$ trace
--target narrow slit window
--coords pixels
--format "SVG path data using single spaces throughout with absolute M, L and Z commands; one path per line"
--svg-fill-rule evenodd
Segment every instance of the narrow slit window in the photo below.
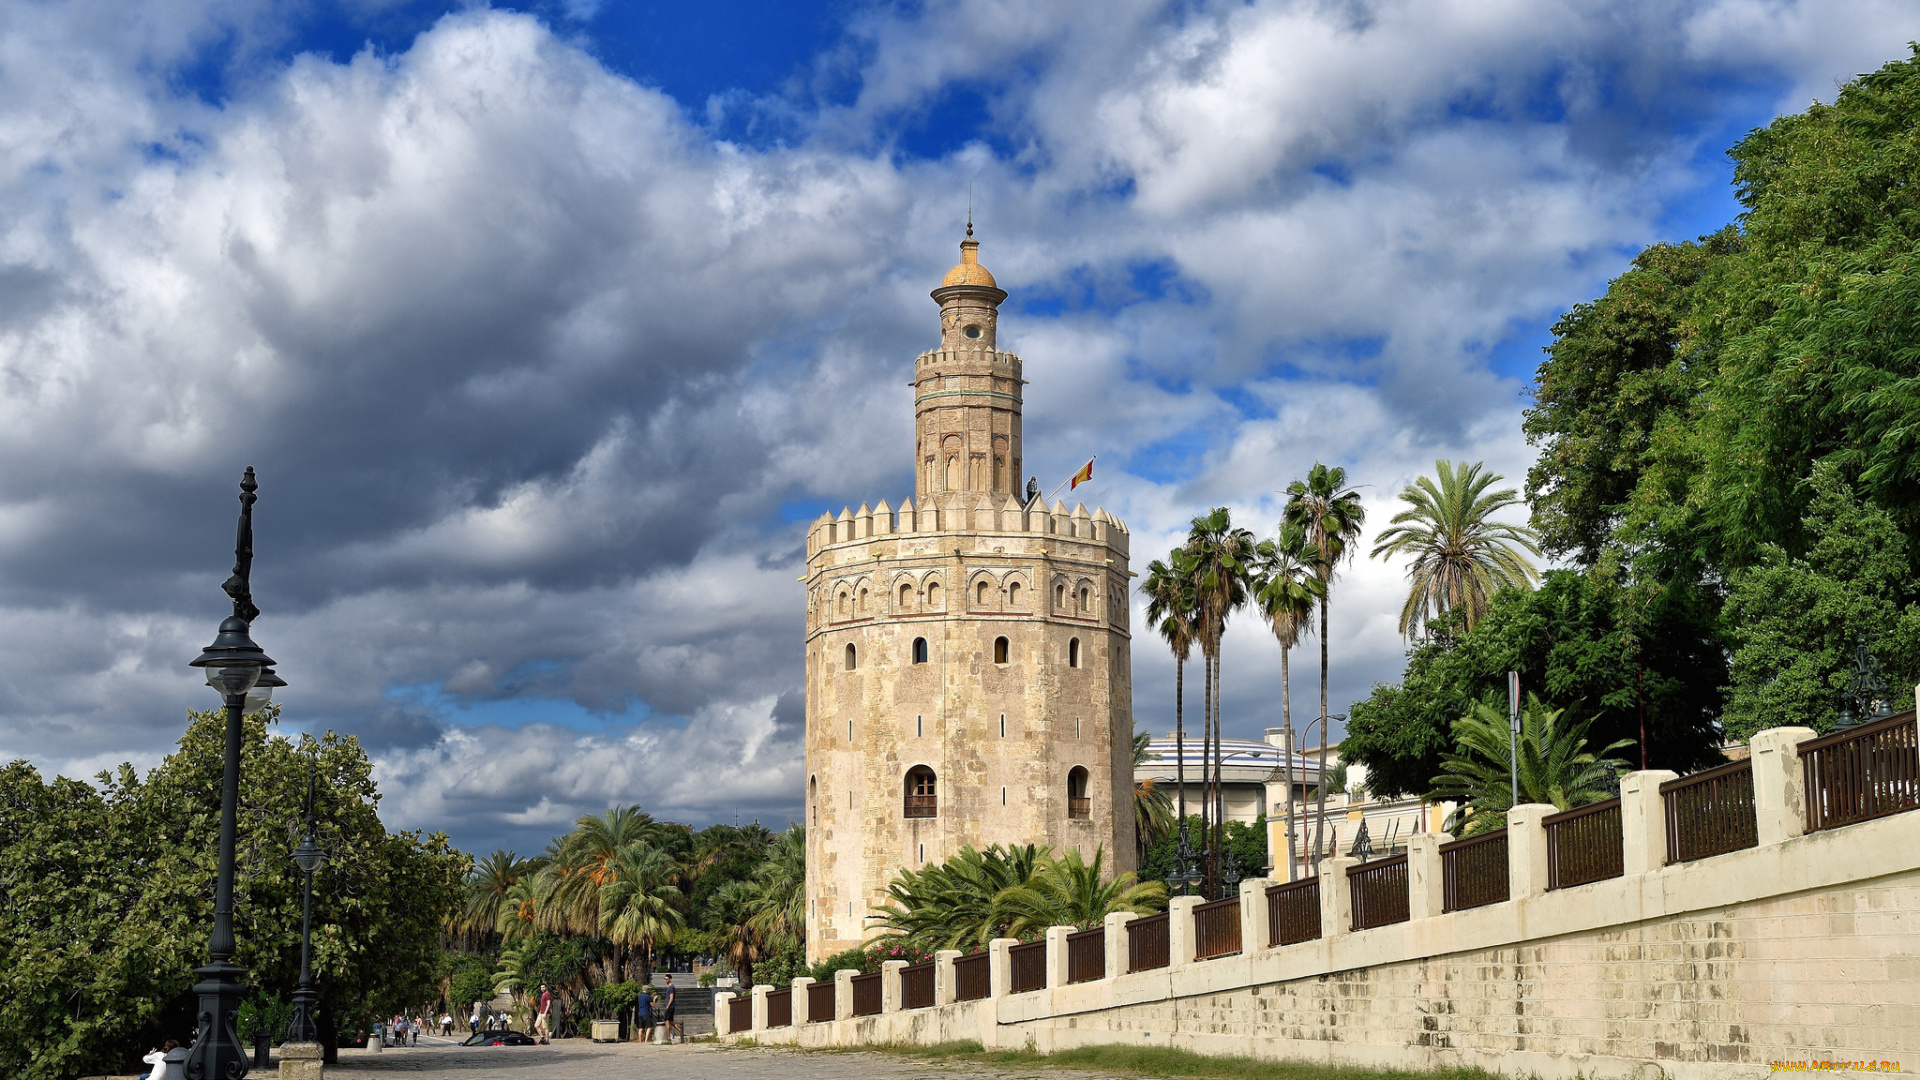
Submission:
M 916 737 L 923 735 L 923 717 L 918 715 L 916 717 Z
M 1080 665 L 1080 643 L 1077 637 L 1069 640 L 1068 657 L 1068 667 L 1077 669 Z
M 1006 736 L 1006 721 L 1005 714 L 1000 714 L 1000 737 L 1005 738 Z

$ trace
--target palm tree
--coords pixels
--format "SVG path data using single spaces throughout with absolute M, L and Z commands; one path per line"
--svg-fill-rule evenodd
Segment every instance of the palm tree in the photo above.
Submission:
M 1325 584 L 1318 572 L 1319 555 L 1299 526 L 1282 525 L 1277 539 L 1263 542 L 1256 551 L 1253 601 L 1270 627 L 1282 651 L 1282 699 L 1284 750 L 1286 756 L 1288 880 L 1295 880 L 1294 838 L 1295 822 L 1293 766 L 1294 744 L 1290 713 L 1290 651 L 1311 628 L 1314 605 L 1325 595 Z
M 1517 743 L 1518 787 L 1522 802 L 1550 804 L 1563 811 L 1611 797 L 1615 778 L 1629 767 L 1625 761 L 1608 755 L 1634 743 L 1624 738 L 1595 753 L 1587 750 L 1586 736 L 1593 719 L 1574 721 L 1565 719 L 1566 709 L 1547 709 L 1535 695 L 1529 694 Z M 1459 799 L 1464 805 L 1445 826 L 1457 835 L 1474 835 L 1504 827 L 1513 799 L 1508 717 L 1484 703 L 1476 703 L 1470 713 L 1453 723 L 1456 752 L 1443 756 L 1443 773 L 1432 781 L 1435 796 Z
M 1174 549 L 1166 562 L 1154 560 L 1148 566 L 1142 589 L 1148 600 L 1147 619 L 1168 643 L 1176 659 L 1176 779 L 1179 808 L 1178 820 L 1184 824 L 1187 816 L 1184 770 L 1184 665 L 1189 658 L 1195 635 L 1191 561 L 1183 549 Z
M 669 941 L 687 925 L 679 912 L 686 902 L 676 883 L 681 871 L 677 863 L 658 849 L 639 841 L 620 848 L 605 866 L 605 879 L 599 889 L 597 930 L 616 946 L 638 951 L 642 978 L 650 977 L 652 956 L 655 945 Z
M 1207 889 L 1211 897 L 1217 892 L 1220 854 L 1224 842 L 1223 797 L 1220 781 L 1219 665 L 1221 640 L 1230 614 L 1246 604 L 1249 569 L 1256 547 L 1252 532 L 1232 525 L 1229 509 L 1221 506 L 1193 519 L 1185 549 L 1190 561 L 1190 575 L 1195 603 L 1197 636 L 1206 664 L 1207 719 L 1206 724 L 1210 826 Z
M 765 859 L 757 869 L 753 883 L 756 906 L 751 918 L 756 931 L 771 948 L 785 941 L 804 947 L 806 902 L 805 883 L 806 834 L 804 825 L 794 824 L 774 838 Z
M 536 870 L 531 863 L 510 850 L 497 850 L 478 862 L 468 880 L 465 906 L 454 922 L 454 931 L 479 938 L 497 932 L 503 911 L 510 905 L 510 896 L 516 884 Z
M 1391 527 L 1380 534 L 1370 555 L 1376 559 L 1405 554 L 1414 557 L 1408 571 L 1411 587 L 1400 616 L 1399 631 L 1411 641 L 1427 623 L 1450 610 L 1461 610 L 1468 632 L 1485 616 L 1491 594 L 1505 587 L 1531 587 L 1539 575 L 1521 550 L 1541 556 L 1534 529 L 1489 520 L 1495 512 L 1520 502 L 1516 489 L 1509 488 L 1489 493 L 1485 490 L 1504 478 L 1500 474 L 1482 473 L 1483 462 L 1460 467 L 1447 460 L 1435 461 L 1438 484 L 1423 475 L 1398 495 L 1409 508 L 1392 517 Z
M 636 844 L 653 845 L 663 836 L 663 826 L 638 806 L 613 806 L 603 815 L 586 815 L 576 820 L 575 829 L 564 838 L 553 861 L 550 894 L 545 900 L 553 907 L 547 919 L 554 930 L 587 934 L 596 933 L 600 922 L 600 896 L 602 888 L 612 879 L 612 864 L 619 853 Z
M 1319 557 L 1315 570 L 1324 587 L 1318 599 L 1320 611 L 1320 735 L 1318 800 L 1315 849 L 1318 853 L 1325 822 L 1327 787 L 1325 780 L 1328 734 L 1328 617 L 1331 587 L 1339 563 L 1348 556 L 1347 546 L 1359 537 L 1366 517 L 1357 491 L 1348 487 L 1346 470 L 1316 462 L 1305 481 L 1294 480 L 1286 489 L 1288 500 L 1283 509 L 1283 523 L 1299 527 Z
M 1131 871 L 1103 881 L 1104 848 L 1098 848 L 1092 863 L 1086 862 L 1078 850 L 1068 850 L 1064 856 L 1044 859 L 1029 880 L 1004 890 L 994 898 L 994 906 L 1008 936 L 1023 937 L 1052 926 L 1072 925 L 1083 931 L 1101 923 L 1109 913 L 1124 912 L 1148 916 L 1166 907 L 1167 887 L 1159 881 L 1139 882 Z
M 1135 833 L 1138 862 L 1144 862 L 1148 849 L 1169 833 L 1173 827 L 1171 802 L 1165 792 L 1158 789 L 1154 777 L 1149 777 L 1135 782 L 1134 799 Z M 1151 758 L 1151 735 L 1144 731 L 1136 731 L 1133 738 L 1132 765 L 1136 771 Z
M 762 932 L 762 923 L 755 918 L 760 911 L 761 896 L 753 881 L 730 881 L 717 890 L 709 901 L 709 909 L 721 930 L 725 955 L 743 986 L 753 986 L 753 966 L 769 952 L 769 942 Z
M 877 929 L 904 935 L 906 944 L 928 951 L 955 948 L 982 948 L 995 937 L 1004 936 L 1005 913 L 995 908 L 994 899 L 1009 888 L 1027 883 L 1052 851 L 1029 844 L 1009 847 L 994 845 L 981 852 L 966 846 L 945 862 L 916 869 L 902 868 L 888 887 L 889 899 L 877 909 Z

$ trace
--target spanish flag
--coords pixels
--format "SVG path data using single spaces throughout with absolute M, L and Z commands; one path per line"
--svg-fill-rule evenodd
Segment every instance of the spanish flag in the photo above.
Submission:
M 1086 465 L 1072 477 L 1070 491 L 1076 489 L 1082 483 L 1092 480 L 1094 459 L 1090 458 Z

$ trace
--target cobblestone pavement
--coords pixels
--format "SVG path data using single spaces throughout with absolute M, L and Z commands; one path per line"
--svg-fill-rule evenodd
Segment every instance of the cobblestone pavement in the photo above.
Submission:
M 466 1080 L 761 1080 L 1017 1080 L 1042 1076 L 1064 1080 L 1096 1080 L 1097 1074 L 1057 1069 L 1008 1069 L 974 1064 L 921 1061 L 885 1053 L 802 1051 L 784 1048 L 733 1048 L 701 1043 L 667 1046 L 636 1044 L 595 1044 L 583 1039 L 566 1039 L 544 1047 L 489 1047 L 425 1046 L 376 1052 L 342 1049 L 338 1066 L 326 1069 L 328 1080 L 426 1080 L 430 1077 L 456 1077 Z

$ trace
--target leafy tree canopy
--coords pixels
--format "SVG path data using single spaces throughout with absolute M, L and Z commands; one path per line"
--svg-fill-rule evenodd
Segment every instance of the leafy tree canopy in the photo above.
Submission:
M 177 750 L 142 779 L 130 765 L 98 778 L 98 787 L 63 778 L 45 781 L 23 760 L 0 768 L 0 932 L 0 1024 L 27 1037 L 0 1039 L 0 1072 L 33 1078 L 128 1072 L 141 1053 L 169 1037 L 185 1042 L 192 1034 L 192 969 L 206 961 L 216 871 L 224 717 L 195 713 Z M 317 839 L 332 857 L 315 879 L 314 967 L 327 1021 L 348 1028 L 361 1020 L 437 996 L 442 922 L 454 911 L 470 860 L 439 834 L 389 833 L 379 821 L 370 763 L 354 738 L 328 735 L 318 741 Z M 234 917 L 241 964 L 258 996 L 285 997 L 298 979 L 302 876 L 289 858 L 301 835 L 312 743 L 303 746 L 266 734 L 271 713 L 248 716 L 244 725 Z
M 1437 634 L 1411 649 L 1401 686 L 1378 685 L 1369 697 L 1352 705 L 1341 757 L 1367 765 L 1369 789 L 1382 796 L 1428 793 L 1454 743 L 1453 723 L 1480 703 L 1507 712 L 1506 672 L 1519 671 L 1523 687 L 1592 718 L 1591 738 L 1601 746 L 1626 738 L 1638 745 L 1641 702 L 1645 706 L 1649 766 L 1686 772 L 1717 760 L 1714 720 L 1727 674 L 1713 614 L 1692 591 L 1678 588 L 1646 591 L 1621 590 L 1588 573 L 1548 571 L 1537 590 L 1502 589 L 1491 601 L 1486 619 L 1471 633 L 1456 638 L 1457 621 L 1442 623 Z

